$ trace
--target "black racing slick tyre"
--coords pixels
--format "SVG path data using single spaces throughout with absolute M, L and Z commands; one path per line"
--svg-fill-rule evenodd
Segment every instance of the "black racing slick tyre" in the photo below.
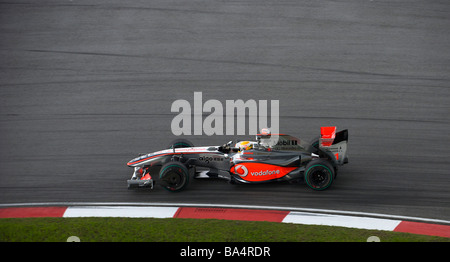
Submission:
M 167 190 L 171 192 L 179 192 L 185 189 L 189 182 L 189 171 L 187 167 L 182 163 L 174 161 L 171 161 L 162 166 L 160 172 L 160 177 L 161 185 Z
M 305 169 L 305 181 L 310 188 L 314 190 L 324 190 L 331 186 L 335 177 L 335 172 L 333 166 L 327 160 L 323 159 L 318 159 L 312 161 L 308 163 Z
M 179 148 L 194 147 L 193 142 L 192 144 L 189 140 L 183 139 L 177 139 L 173 141 L 166 147 L 169 149 Z

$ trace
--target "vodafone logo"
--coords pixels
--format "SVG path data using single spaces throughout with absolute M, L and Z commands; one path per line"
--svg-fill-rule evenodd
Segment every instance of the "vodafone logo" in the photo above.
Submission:
M 243 165 L 237 165 L 235 168 L 235 174 L 236 172 L 239 176 L 244 177 L 248 175 L 248 169 Z
M 266 171 L 252 172 L 251 171 L 251 175 L 254 176 L 263 176 L 272 175 L 276 175 L 280 174 L 280 170 L 264 170 Z
M 238 174 L 241 177 L 245 177 L 250 173 L 252 177 L 253 176 L 265 176 L 278 175 L 281 173 L 280 170 L 277 169 L 273 170 L 262 170 L 254 172 L 250 172 L 249 172 L 247 167 L 243 165 L 237 165 L 234 170 L 234 173 Z

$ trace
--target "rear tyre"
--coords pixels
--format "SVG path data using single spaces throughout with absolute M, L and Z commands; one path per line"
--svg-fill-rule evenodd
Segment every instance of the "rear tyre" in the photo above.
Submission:
M 334 168 L 332 166 L 327 160 L 323 159 L 312 160 L 306 167 L 305 170 L 305 181 L 310 188 L 314 190 L 324 190 L 331 186 L 335 176 Z
M 189 172 L 187 167 L 183 164 L 179 162 L 173 161 L 169 162 L 162 166 L 160 173 L 161 186 L 167 190 L 171 192 L 179 192 L 185 189 L 188 184 L 189 180 Z

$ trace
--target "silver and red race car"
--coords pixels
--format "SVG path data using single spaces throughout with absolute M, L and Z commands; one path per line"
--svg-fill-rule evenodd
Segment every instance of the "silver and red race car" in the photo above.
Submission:
M 260 134 L 256 134 L 256 141 L 241 141 L 235 144 L 231 141 L 221 146 L 211 146 L 195 147 L 188 140 L 180 139 L 174 141 L 164 150 L 142 155 L 129 161 L 127 165 L 135 169 L 128 183 L 128 188 L 139 187 L 147 187 L 153 189 L 156 181 L 164 188 L 171 192 L 179 192 L 186 188 L 191 178 L 221 178 L 226 180 L 230 183 L 238 183 L 249 184 L 282 181 L 290 181 L 294 182 L 304 180 L 311 189 L 322 190 L 329 188 L 336 178 L 338 167 L 348 163 L 347 149 L 348 139 L 348 130 L 336 131 L 336 127 L 321 127 L 321 135 L 309 143 L 286 134 L 271 134 L 269 129 L 263 129 Z

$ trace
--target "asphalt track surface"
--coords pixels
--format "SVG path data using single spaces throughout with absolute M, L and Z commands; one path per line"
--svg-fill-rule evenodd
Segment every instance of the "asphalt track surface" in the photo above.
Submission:
M 259 205 L 331 209 L 444 219 L 450 219 L 450 32 L 450 2 L 442 1 L 163 1 L 0 1 L 0 203 L 73 202 L 145 202 Z M 174 194 L 157 187 L 154 191 L 127 190 L 126 181 L 133 171 L 124 164 L 139 154 L 163 149 L 175 137 L 171 131 L 171 121 L 177 115 L 169 110 L 176 99 L 185 99 L 192 102 L 195 90 L 203 92 L 203 100 L 216 99 L 225 104 L 225 100 L 280 100 L 280 131 L 307 139 L 319 135 L 320 126 L 335 125 L 340 129 L 349 129 L 349 164 L 343 167 L 332 187 L 324 192 L 311 191 L 305 184 L 230 185 L 221 180 L 193 180 L 186 191 Z M 183 136 L 197 145 L 220 145 L 236 136 L 195 136 Z

